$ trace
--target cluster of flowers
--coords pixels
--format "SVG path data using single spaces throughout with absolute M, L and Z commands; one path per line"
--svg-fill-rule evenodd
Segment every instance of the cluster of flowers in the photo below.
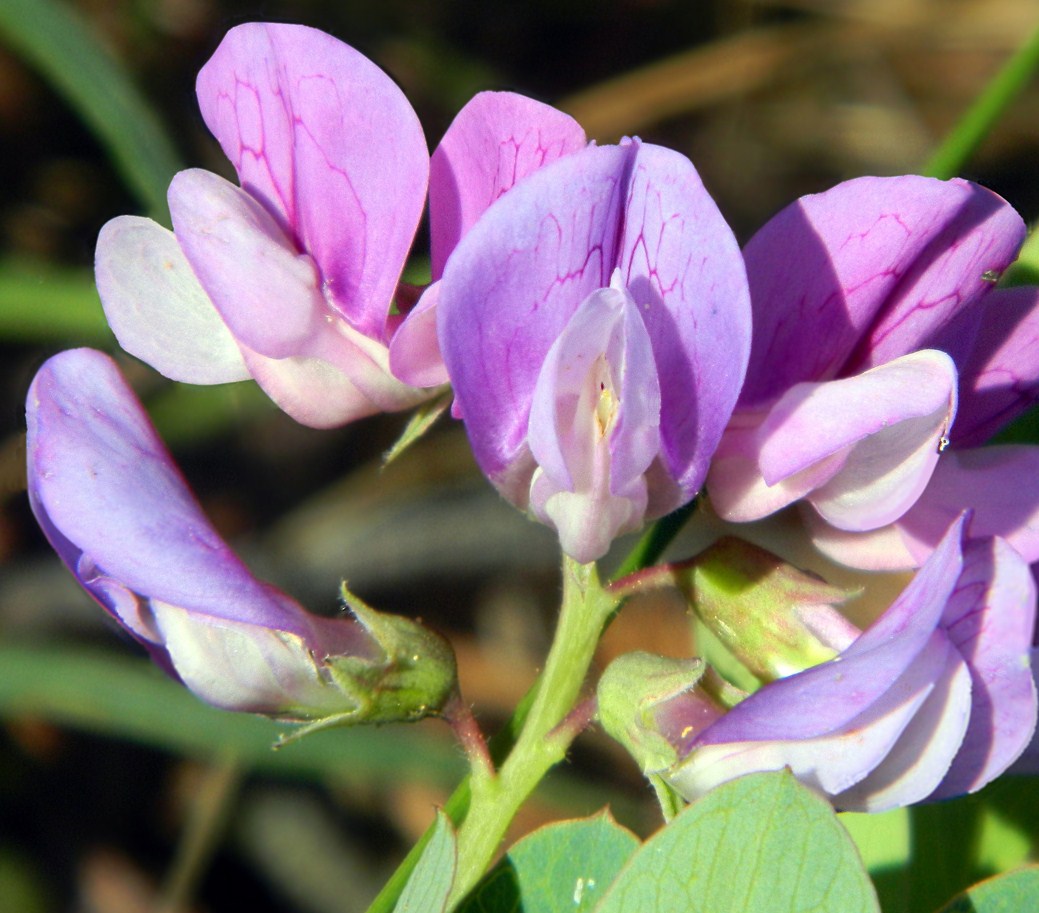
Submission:
M 252 24 L 232 29 L 197 78 L 202 116 L 237 171 L 240 186 L 200 169 L 178 173 L 168 190 L 173 233 L 146 219 L 123 216 L 106 225 L 97 244 L 97 282 L 108 319 L 123 347 L 174 380 L 210 384 L 253 378 L 292 418 L 326 428 L 381 411 L 409 409 L 449 381 L 480 467 L 505 498 L 556 530 L 565 553 L 581 563 L 599 559 L 617 537 L 688 502 L 706 485 L 715 512 L 743 524 L 797 503 L 817 548 L 844 564 L 869 570 L 919 570 L 902 595 L 867 631 L 826 624 L 830 660 L 767 683 L 725 713 L 706 714 L 691 690 L 696 726 L 683 723 L 680 694 L 658 715 L 678 754 L 662 773 L 686 797 L 745 771 L 789 766 L 844 807 L 872 809 L 975 790 L 1007 768 L 1027 748 L 1036 720 L 1036 693 L 1029 661 L 1037 599 L 1030 564 L 1039 560 L 1039 447 L 979 446 L 1039 396 L 1039 291 L 994 287 L 1022 243 L 1025 225 L 1009 205 L 979 185 L 918 177 L 862 178 L 796 202 L 769 222 L 742 251 L 688 159 L 673 151 L 634 140 L 596 147 L 568 115 L 512 93 L 480 93 L 460 113 L 430 158 L 416 114 L 393 82 L 365 57 L 328 35 L 301 26 Z M 318 618 L 252 575 L 213 531 L 110 358 L 78 349 L 49 360 L 27 397 L 30 497 L 41 526 L 79 581 L 172 674 L 213 705 L 295 718 L 373 717 L 363 689 L 399 667 L 388 660 L 401 636 L 364 611 L 355 620 Z M 421 290 L 400 277 L 428 197 L 433 282 Z M 428 695 L 400 715 L 429 709 Z

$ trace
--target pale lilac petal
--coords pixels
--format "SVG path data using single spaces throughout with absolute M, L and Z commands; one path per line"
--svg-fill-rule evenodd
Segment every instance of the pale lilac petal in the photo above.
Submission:
M 485 209 L 519 181 L 550 162 L 587 146 L 585 134 L 575 120 L 554 108 L 512 92 L 484 92 L 475 96 L 458 114 L 430 160 L 430 224 L 431 270 L 434 281 L 394 334 L 390 344 L 390 364 L 394 375 L 411 386 L 429 388 L 449 381 L 436 336 L 436 306 L 440 280 L 447 257 Z
M 507 92 L 481 92 L 465 105 L 449 127 L 430 162 L 430 210 L 431 266 L 433 280 L 440 279 L 449 253 L 487 207 L 522 179 L 548 163 L 585 147 L 587 143 L 584 131 L 573 118 L 554 108 L 518 94 Z
M 436 309 L 440 286 L 438 281 L 427 287 L 412 310 L 407 315 L 394 334 L 389 346 L 389 365 L 394 376 L 410 386 L 424 388 L 438 386 L 449 381 L 437 338 Z
M 971 673 L 966 663 L 940 630 L 911 669 L 930 677 L 931 690 L 895 743 L 880 762 L 856 785 L 834 797 L 834 806 L 845 811 L 879 812 L 916 803 L 928 797 L 942 780 L 964 742 L 971 713 L 972 689 Z
M 314 258 L 330 302 L 364 335 L 383 341 L 389 306 L 423 208 L 428 176 L 428 155 L 419 121 L 402 93 L 387 75 L 355 50 L 318 30 L 296 25 L 249 23 L 232 29 L 199 74 L 196 89 L 203 117 L 237 171 L 243 187 L 262 201 L 298 246 Z
M 909 448 L 915 450 L 917 437 L 924 437 L 936 454 L 940 433 L 952 420 L 956 398 L 956 369 L 950 358 L 942 352 L 927 350 L 907 355 L 858 376 L 822 383 L 797 384 L 773 405 L 760 429 L 762 470 L 767 482 L 772 483 L 809 467 L 821 457 L 861 441 L 883 429 L 916 419 L 927 419 L 927 434 L 913 435 Z
M 545 355 L 578 305 L 592 292 L 608 285 L 615 266 L 639 308 L 651 341 L 661 383 L 662 462 L 666 473 L 681 487 L 675 498 L 689 497 L 698 488 L 728 417 L 744 369 L 749 318 L 742 267 L 733 238 L 687 160 L 673 153 L 633 142 L 624 146 L 582 149 L 536 172 L 495 203 L 463 239 L 449 261 L 441 284 L 438 329 L 441 346 L 477 458 L 485 472 L 501 487 L 503 474 L 522 456 L 530 399 Z
M 924 350 L 886 364 L 857 378 L 855 395 L 844 400 L 848 407 L 871 424 L 870 433 L 849 448 L 840 472 L 808 495 L 809 502 L 829 523 L 847 530 L 868 530 L 886 525 L 904 514 L 924 491 L 946 444 L 945 435 L 956 413 L 956 371 L 950 359 L 942 353 Z M 763 447 L 762 464 L 768 469 L 770 453 Z M 880 382 L 866 385 L 860 382 L 871 376 Z M 841 422 L 835 413 L 830 413 L 830 422 Z M 794 437 L 787 437 L 787 443 L 794 444 Z M 815 413 L 824 422 L 823 414 Z
M 131 392 L 107 355 L 81 348 L 58 354 L 43 366 L 30 389 L 27 406 L 30 489 L 35 507 L 45 515 L 45 529 L 58 531 L 67 545 L 58 551 L 79 577 L 86 567 L 133 591 L 189 610 L 224 619 L 274 627 L 306 636 L 310 629 L 304 618 L 275 599 L 268 587 L 256 581 L 209 524 Z
M 955 414 L 957 377 L 952 360 L 942 352 L 927 350 L 908 355 L 855 377 L 820 383 L 799 383 L 786 392 L 754 427 L 754 413 L 743 412 L 730 425 L 712 464 L 709 487 L 715 508 L 725 520 L 744 521 L 762 517 L 805 496 L 826 520 L 841 529 L 866 530 L 888 524 L 903 514 L 923 491 L 939 457 L 940 443 Z
M 151 220 L 134 216 L 122 216 L 108 222 L 100 232 L 96 248 L 95 277 L 107 321 L 123 348 L 172 380 L 197 384 L 217 384 L 247 379 L 249 375 L 236 342 L 197 279 L 172 233 Z
M 380 411 L 392 411 L 412 407 L 425 396 L 390 376 L 386 346 L 369 338 L 336 317 L 322 295 L 311 258 L 294 253 L 284 235 L 263 208 L 245 192 L 208 171 L 181 172 L 170 186 L 170 204 L 178 239 L 201 282 L 237 339 L 251 374 L 283 410 L 308 426 L 329 427 Z
M 1013 774 L 1039 774 L 1039 732 L 1036 732 L 1022 754 L 1008 771 Z M 1030 651 L 1030 663 L 1033 681 L 1039 688 L 1039 647 L 1032 647 Z
M 972 538 L 998 536 L 1007 540 L 1028 563 L 1039 561 L 1039 490 L 1035 483 L 1039 476 L 1039 447 L 1027 445 L 1002 445 L 962 450 L 950 449 L 943 454 L 926 490 L 911 510 L 897 522 L 908 548 L 922 561 L 966 505 L 974 512 L 969 528 Z
M 256 382 L 284 412 L 303 425 L 315 428 L 334 428 L 373 414 L 403 410 L 417 405 L 427 396 L 426 392 L 406 386 L 391 376 L 388 369 L 385 350 L 373 351 L 370 342 L 366 347 L 364 338 L 345 327 L 339 326 L 341 336 L 334 340 L 334 350 L 329 352 L 337 364 L 318 358 L 290 357 L 272 360 L 242 347 L 247 364 Z
M 690 747 L 689 756 L 666 776 L 686 798 L 694 798 L 713 786 L 751 771 L 789 768 L 800 780 L 830 796 L 839 808 L 876 811 L 925 798 L 946 774 L 967 730 L 972 682 L 965 663 L 939 625 L 963 566 L 961 552 L 964 521 L 961 517 L 925 565 L 886 612 L 835 659 L 763 686 L 703 731 Z
M 960 371 L 960 400 L 957 421 L 950 437 L 955 447 L 978 446 L 1036 402 L 1039 391 L 1039 287 L 1021 287 L 995 290 L 984 300 L 981 308 L 980 323 L 970 357 Z
M 341 690 L 329 677 L 322 663 L 326 656 L 344 653 L 358 654 L 359 648 L 367 647 L 353 622 L 341 618 L 336 624 L 338 630 L 351 632 L 351 643 L 333 645 L 315 640 L 306 641 L 298 635 L 281 630 L 189 612 L 181 608 L 152 601 L 156 627 L 175 673 L 187 688 L 212 705 L 242 712 L 256 712 L 293 718 L 311 718 L 343 711 L 348 705 Z
M 648 498 L 644 475 L 660 450 L 660 391 L 650 341 L 635 304 L 623 288 L 612 287 L 594 292 L 583 302 L 547 354 L 534 391 L 530 416 L 529 447 L 540 468 L 533 481 L 530 503 L 534 514 L 557 529 L 565 552 L 584 564 L 603 556 L 616 536 L 642 526 Z
M 942 619 L 950 639 L 969 664 L 974 682 L 970 723 L 964 743 L 949 772 L 930 798 L 943 798 L 976 791 L 1006 770 L 1028 746 L 1036 728 L 1037 696 L 1030 663 L 1031 647 L 1035 626 L 1036 586 L 1028 564 L 1004 541 L 996 538 L 970 542 L 964 552 L 964 571 Z
M 637 149 L 633 146 L 590 148 L 570 155 L 536 172 L 491 206 L 461 241 L 446 266 L 439 293 L 438 334 L 441 348 L 478 464 L 498 486 L 525 450 L 531 399 L 544 358 L 581 301 L 596 290 L 608 286 L 617 258 L 616 240 L 625 198 L 624 177 Z M 523 496 L 514 492 L 512 498 L 519 503 Z
M 844 460 L 842 449 L 820 457 L 815 463 L 784 479 L 777 479 L 770 486 L 763 476 L 760 464 L 762 439 L 760 431 L 769 413 L 740 410 L 734 414 L 712 459 L 706 484 L 712 504 L 719 517 L 730 522 L 743 523 L 769 516 L 804 496 L 839 472 Z
M 273 358 L 313 354 L 333 315 L 322 294 L 315 264 L 307 255 L 298 253 L 272 216 L 249 194 L 214 174 L 197 168 L 177 174 L 169 187 L 168 199 L 177 239 L 200 282 L 236 339 L 248 348 Z
M 960 519 L 890 608 L 837 659 L 767 685 L 731 710 L 703 734 L 698 745 L 732 742 L 747 738 L 757 741 L 810 739 L 826 735 L 846 726 L 883 694 L 913 664 L 933 634 L 961 570 L 960 543 L 963 525 Z
M 861 711 L 832 731 L 806 738 L 760 740 L 752 735 L 727 741 L 695 744 L 687 760 L 668 775 L 668 780 L 688 799 L 694 799 L 712 787 L 746 773 L 787 768 L 802 782 L 832 797 L 846 792 L 883 762 L 905 731 L 913 726 L 916 715 L 934 690 L 934 677 L 941 672 L 945 654 L 939 650 L 925 649 L 895 680 L 885 682 L 885 690 L 872 701 L 861 705 Z M 709 733 L 720 724 L 715 723 L 705 732 Z
M 638 152 L 629 181 L 618 266 L 625 284 L 638 305 L 652 344 L 660 380 L 662 464 L 679 489 L 671 510 L 690 497 L 702 486 L 710 459 L 732 413 L 746 369 L 750 346 L 750 306 L 744 266 L 735 238 L 689 160 L 674 151 L 655 146 L 635 144 Z
M 1019 217 L 1000 198 L 981 187 L 957 180 L 947 182 L 907 175 L 893 178 L 866 177 L 846 182 L 822 194 L 804 197 L 774 217 L 748 243 L 745 254 L 754 310 L 753 358 L 741 396 L 743 407 L 765 404 L 797 382 L 827 380 L 844 373 L 855 373 L 921 347 L 960 311 L 991 289 L 986 270 L 1001 270 L 1012 260 L 1024 234 Z
M 254 578 L 208 523 L 114 363 L 102 353 L 83 349 L 66 351 L 48 361 L 37 374 L 27 400 L 28 485 L 31 504 L 43 530 L 82 586 L 148 648 L 157 662 L 206 701 L 222 707 L 307 717 L 349 704 L 340 688 L 318 669 L 328 655 L 354 654 L 373 658 L 373 645 L 359 626 L 349 621 L 314 618 L 283 594 Z
M 822 554 L 839 564 L 868 571 L 887 572 L 896 572 L 913 570 L 922 564 L 917 555 L 909 549 L 897 523 L 862 532 L 850 532 L 838 529 L 828 523 L 813 509 L 807 506 L 800 512 L 813 544 Z

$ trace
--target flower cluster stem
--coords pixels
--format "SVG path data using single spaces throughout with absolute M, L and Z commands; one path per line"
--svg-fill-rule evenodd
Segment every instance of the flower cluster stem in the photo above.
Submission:
M 516 812 L 550 768 L 563 759 L 578 730 L 563 724 L 576 706 L 604 624 L 617 605 L 617 599 L 601 586 L 594 565 L 581 565 L 566 558 L 563 570 L 563 600 L 557 629 L 535 697 L 517 742 L 497 774 L 475 769 L 471 782 L 471 801 L 468 813 L 458 833 L 458 863 L 448 906 L 452 908 L 472 889 L 491 863 Z

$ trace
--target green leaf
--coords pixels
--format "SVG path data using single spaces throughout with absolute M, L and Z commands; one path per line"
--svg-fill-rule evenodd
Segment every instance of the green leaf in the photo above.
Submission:
M 171 178 L 182 166 L 170 140 L 149 105 L 139 94 L 128 75 L 92 35 L 86 23 L 69 4 L 58 0 L 3 0 L 0 4 L 0 35 L 11 48 L 37 69 L 67 100 L 107 148 L 117 168 L 129 186 L 156 219 L 167 223 L 166 189 Z
M 827 803 L 784 771 L 743 777 L 720 786 L 686 809 L 635 853 L 594 913 L 794 913 L 880 913 L 876 895 L 850 838 Z
M 458 913 L 517 913 L 523 911 L 542 913 L 579 913 L 591 910 L 625 863 L 638 848 L 640 842 L 633 834 L 617 824 L 606 811 L 591 818 L 560 822 L 539 829 L 518 842 L 484 879 L 459 909 Z
M 1031 866 L 989 879 L 971 888 L 951 901 L 939 913 L 1022 913 L 1039 909 L 1039 866 Z
M 839 819 L 855 842 L 865 867 L 870 871 L 893 868 L 904 865 L 909 857 L 909 825 L 907 808 L 897 808 L 881 813 L 841 813 Z
M 449 819 L 443 812 L 438 812 L 435 828 L 401 895 L 394 913 L 442 913 L 446 908 L 448 896 L 453 882 L 457 859 L 456 838 Z

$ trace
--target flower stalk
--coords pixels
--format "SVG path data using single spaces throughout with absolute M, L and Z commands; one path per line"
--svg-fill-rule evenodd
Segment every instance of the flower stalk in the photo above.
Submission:
M 468 814 L 458 833 L 458 864 L 448 906 L 453 907 L 473 888 L 492 860 L 515 813 L 551 767 L 563 759 L 578 730 L 563 724 L 577 703 L 603 627 L 619 601 L 601 586 L 594 564 L 581 565 L 567 557 L 563 566 L 563 597 L 558 626 L 537 691 L 516 745 L 496 775 L 487 775 L 486 768 L 476 767 L 471 778 L 471 800 Z

